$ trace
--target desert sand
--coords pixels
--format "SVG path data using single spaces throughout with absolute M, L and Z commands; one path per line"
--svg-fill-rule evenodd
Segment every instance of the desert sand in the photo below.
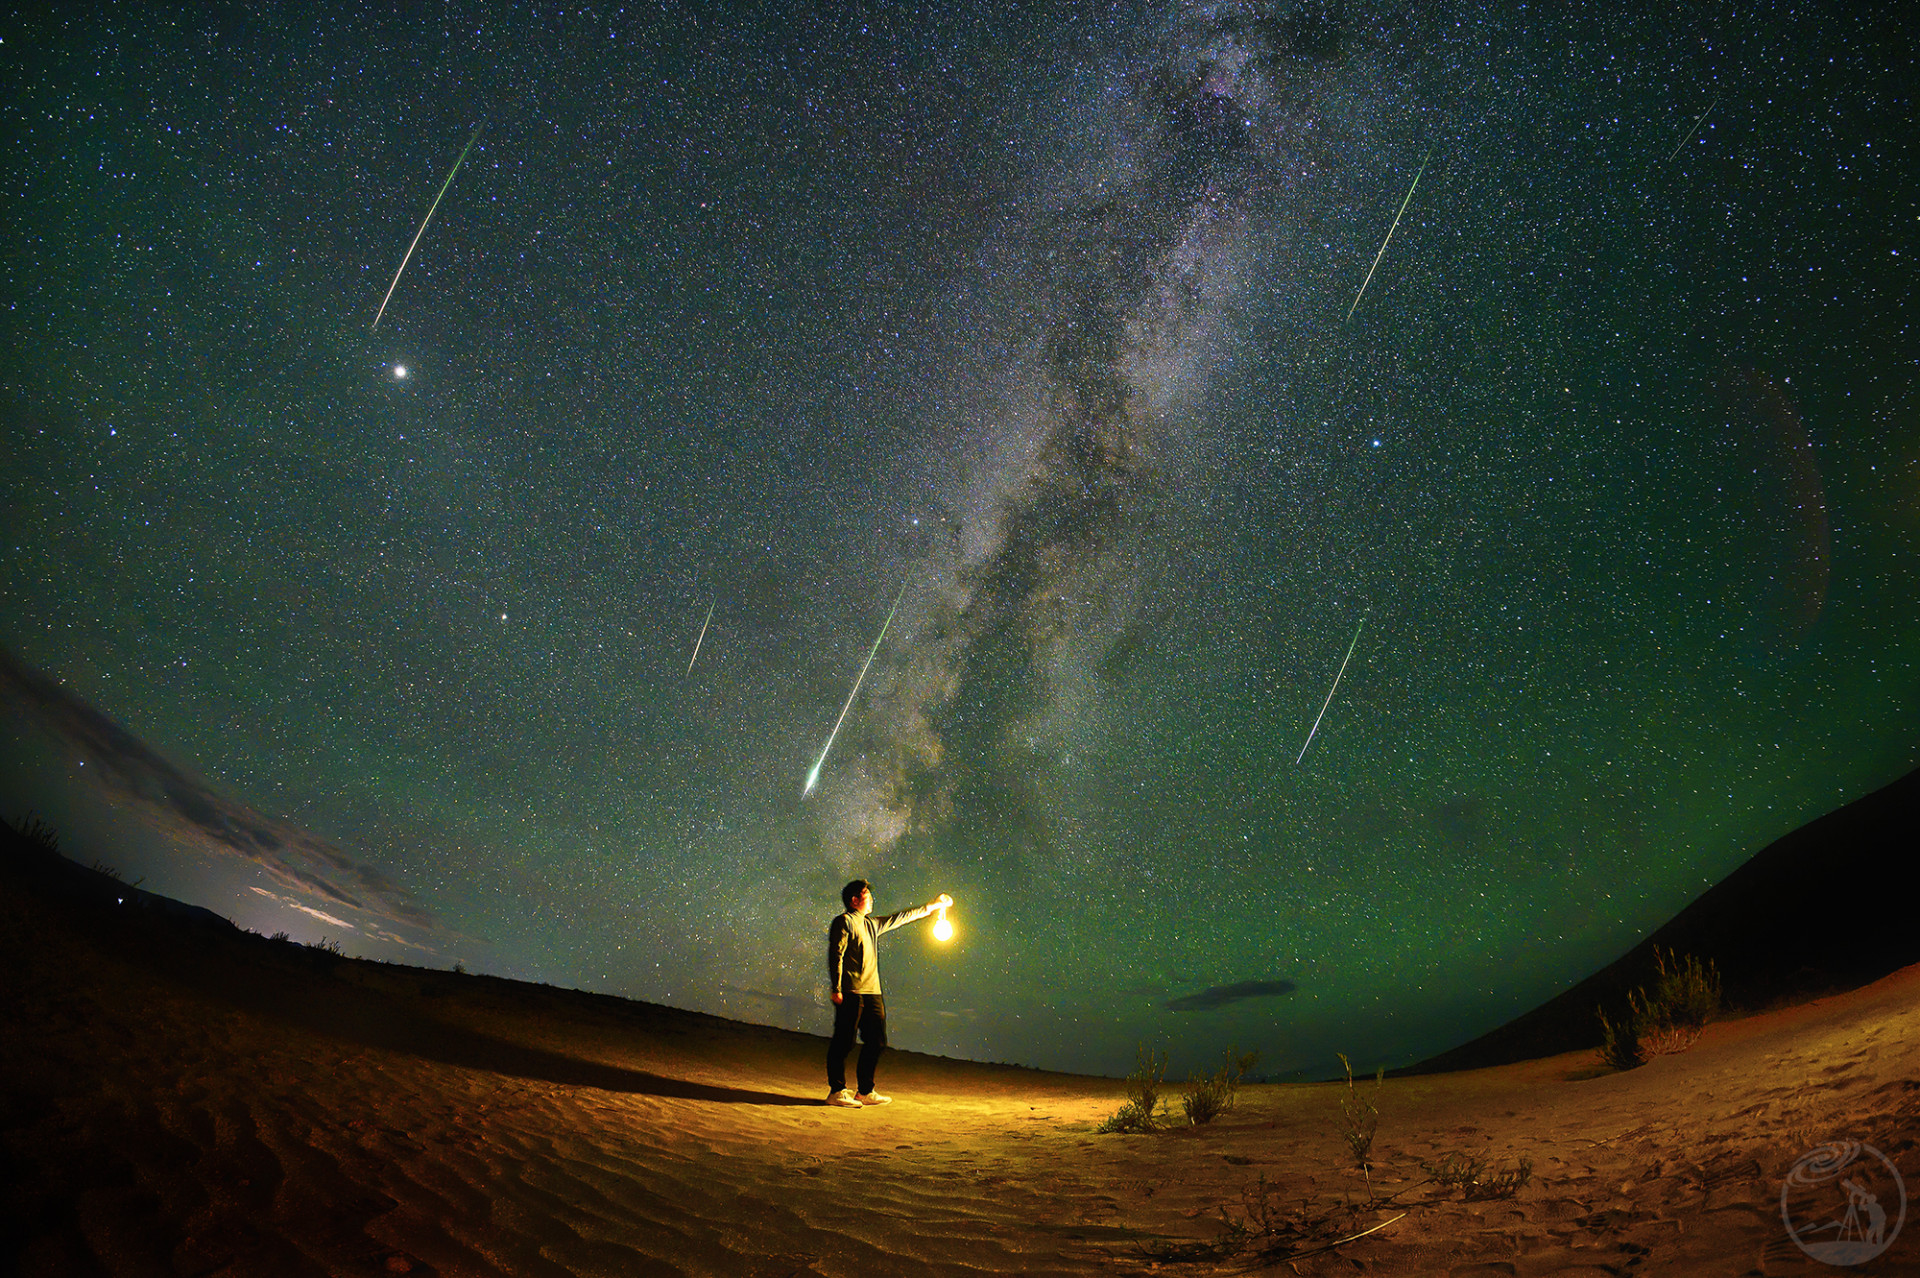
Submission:
M 1311 1274 L 1799 1274 L 1839 1272 L 1805 1258 L 1781 1224 L 1781 1176 L 1806 1149 L 1831 1137 L 1867 1141 L 1910 1174 L 1920 1171 L 1920 966 L 1841 995 L 1713 1024 L 1693 1048 L 1625 1074 L 1600 1072 L 1590 1051 L 1463 1073 L 1361 1081 L 1360 1096 L 1378 1101 L 1372 1201 L 1336 1126 L 1344 1084 L 1250 1085 L 1219 1121 L 1143 1134 L 1095 1134 L 1123 1098 L 1123 1083 L 892 1052 L 880 1077 L 895 1104 L 853 1112 L 823 1106 L 823 1039 L 619 1000 L 489 978 L 361 962 L 105 901 L 73 899 L 0 875 L 0 997 L 6 1263 L 26 1275 L 920 1275 L 1269 1272 Z M 1429 1183 L 1421 1167 L 1451 1153 L 1482 1157 L 1496 1170 L 1531 1160 L 1532 1177 L 1510 1197 L 1476 1199 Z M 1266 1185 L 1278 1220 L 1312 1225 L 1287 1246 L 1225 1254 L 1220 1244 L 1251 1188 Z M 1920 1273 L 1920 1224 L 1852 1272 Z M 1373 1233 L 1327 1251 L 1313 1248 L 1388 1221 Z

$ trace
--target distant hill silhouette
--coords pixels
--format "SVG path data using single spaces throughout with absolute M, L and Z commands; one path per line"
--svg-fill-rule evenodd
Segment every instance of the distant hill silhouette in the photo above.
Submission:
M 1601 1037 L 1594 1009 L 1603 1005 L 1611 1016 L 1623 1008 L 1627 992 L 1650 982 L 1654 946 L 1715 961 L 1723 978 L 1727 1006 L 1752 1011 L 1782 1001 L 1859 987 L 1920 959 L 1920 925 L 1916 924 L 1916 901 L 1920 901 L 1920 769 L 1885 787 L 1777 839 L 1614 962 L 1562 994 L 1482 1036 L 1395 1073 L 1416 1074 L 1478 1068 L 1598 1046 Z

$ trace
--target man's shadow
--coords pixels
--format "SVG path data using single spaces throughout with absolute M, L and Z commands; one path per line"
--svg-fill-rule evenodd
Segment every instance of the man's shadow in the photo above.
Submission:
M 317 999 L 300 1008 L 283 1002 L 270 1009 L 253 1009 L 308 1030 L 375 1048 L 432 1060 L 444 1064 L 570 1087 L 591 1087 L 613 1092 L 721 1103 L 786 1106 L 819 1105 L 817 1098 L 694 1082 L 628 1067 L 581 1059 L 545 1049 L 518 1044 L 422 1017 L 417 1010 L 378 992 L 342 986 L 340 999 Z
M 459 1067 L 571 1087 L 594 1087 L 611 1092 L 732 1104 L 783 1106 L 819 1105 L 817 1098 L 677 1079 L 636 1068 L 582 1059 L 551 1050 L 511 1042 L 434 1018 L 423 996 L 398 996 L 276 956 L 231 954 L 217 956 L 149 946 L 139 955 L 150 971 L 156 967 L 201 994 L 263 1019 L 346 1042 Z

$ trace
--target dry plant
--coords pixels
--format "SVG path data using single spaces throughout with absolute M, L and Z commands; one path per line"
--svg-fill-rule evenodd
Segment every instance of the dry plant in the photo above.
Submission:
M 1599 1052 L 1602 1062 L 1613 1069 L 1624 1071 L 1637 1068 L 1646 1062 L 1634 1016 L 1631 994 L 1629 1000 L 1630 1008 L 1628 1016 L 1618 1025 L 1609 1020 L 1603 1009 L 1595 1008 L 1602 1028 L 1603 1042 Z
M 1532 1159 L 1522 1155 L 1514 1168 L 1490 1172 L 1487 1158 L 1451 1151 L 1433 1162 L 1422 1162 L 1420 1166 L 1434 1184 L 1444 1189 L 1459 1188 L 1467 1199 L 1489 1199 L 1510 1197 L 1530 1181 L 1532 1173 Z
M 1166 1053 L 1150 1051 L 1143 1044 L 1138 1047 L 1136 1067 L 1125 1080 L 1130 1100 L 1095 1129 L 1097 1133 L 1149 1132 L 1158 1127 L 1161 1092 L 1167 1063 Z
M 1341 1099 L 1341 1115 L 1337 1126 L 1367 1184 L 1369 1199 L 1373 1198 L 1369 1156 L 1378 1125 L 1378 1109 L 1374 1099 L 1363 1099 L 1357 1091 L 1349 1059 L 1343 1054 L 1338 1054 L 1346 1074 L 1347 1092 Z M 1376 1072 L 1373 1098 L 1377 1097 L 1384 1080 L 1384 1065 Z
M 7 822 L 8 826 L 18 838 L 34 851 L 50 855 L 59 855 L 59 837 L 56 830 L 42 820 L 36 812 L 30 811 L 18 820 Z
M 1406 1216 L 1405 1212 L 1365 1228 L 1359 1226 L 1367 1208 L 1344 1201 L 1340 1206 L 1316 1208 L 1304 1197 L 1295 1206 L 1283 1198 L 1279 1185 L 1270 1184 L 1263 1175 L 1242 1187 L 1238 1206 L 1221 1206 L 1215 1209 L 1225 1231 L 1214 1241 L 1151 1242 L 1142 1247 L 1146 1256 L 1153 1261 L 1215 1262 L 1253 1252 L 1265 1263 L 1297 1259 L 1334 1249 L 1363 1238 Z
M 1723 983 L 1712 961 L 1703 963 L 1693 955 L 1679 956 L 1673 951 L 1654 947 L 1655 977 L 1650 985 L 1628 993 L 1628 1013 L 1618 1024 L 1610 1020 L 1603 1010 L 1597 1010 L 1603 1033 L 1601 1060 L 1615 1069 L 1626 1070 L 1642 1065 L 1652 1056 L 1678 1053 L 1691 1047 L 1720 1007 Z
M 1646 994 L 1641 1007 L 1647 1021 L 1643 1031 L 1643 1046 L 1648 1055 L 1672 1054 L 1691 1047 L 1720 1008 L 1723 984 L 1713 962 L 1701 963 L 1694 955 L 1678 956 L 1670 949 L 1665 955 L 1655 946 L 1656 977 L 1652 987 Z
M 1229 1050 L 1227 1063 L 1208 1077 L 1190 1076 L 1186 1093 L 1182 1098 L 1182 1107 L 1190 1124 L 1199 1125 L 1209 1123 L 1220 1114 L 1232 1109 L 1236 1101 L 1238 1088 L 1245 1076 L 1258 1061 L 1259 1051 L 1239 1054 L 1236 1047 Z

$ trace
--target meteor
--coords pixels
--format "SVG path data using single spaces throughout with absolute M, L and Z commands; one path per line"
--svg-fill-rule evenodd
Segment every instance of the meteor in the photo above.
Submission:
M 717 595 L 710 607 L 699 633 L 687 670 L 687 674 L 690 674 L 698 655 L 717 603 Z
M 1423 158 L 1416 174 L 1389 230 L 1345 318 L 1350 320 L 1366 290 L 1401 220 L 1427 164 L 1431 151 L 1430 146 Z
M 1686 144 L 1694 138 L 1707 115 L 1717 106 L 1718 94 L 1710 102 L 1708 106 L 1694 122 L 1692 127 L 1670 154 L 1667 158 L 1668 163 L 1672 161 Z
M 817 782 L 820 771 L 831 749 L 838 732 L 859 691 L 873 659 L 885 637 L 906 589 L 904 582 L 871 649 L 821 753 L 808 775 L 803 792 L 803 798 L 810 794 Z
M 1360 622 L 1345 657 L 1320 711 L 1313 724 L 1308 737 L 1296 759 L 1296 766 L 1301 762 L 1335 693 L 1356 646 L 1364 623 L 1364 616 Z
M 440 202 L 446 193 L 484 125 L 484 120 L 481 125 L 477 125 L 419 227 L 390 285 L 369 331 L 375 331 L 402 274 Z

